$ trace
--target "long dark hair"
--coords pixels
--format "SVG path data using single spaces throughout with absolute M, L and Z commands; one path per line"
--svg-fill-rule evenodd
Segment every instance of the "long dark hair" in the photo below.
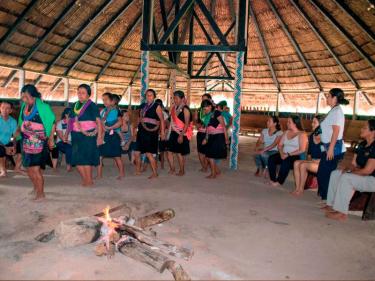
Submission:
M 147 89 L 146 93 L 149 92 L 151 92 L 153 94 L 154 98 L 156 98 L 156 94 L 157 95 L 155 90 L 153 89 Z
M 31 84 L 27 84 L 23 86 L 21 90 L 21 93 L 29 93 L 30 95 L 31 96 L 35 98 L 41 98 L 41 96 L 40 92 L 38 92 L 37 88 L 33 85 Z
M 312 133 L 314 136 L 317 136 L 321 134 L 322 132 L 320 124 L 323 119 L 324 118 L 320 115 L 316 115 L 312 118 L 314 119 L 314 118 L 318 120 L 319 124 L 320 125 L 316 128 L 314 130 Z
M 289 117 L 299 130 L 302 131 L 304 130 L 302 124 L 300 116 L 296 115 L 290 115 Z
M 272 119 L 272 122 L 276 124 L 276 129 L 275 133 L 276 133 L 281 130 L 281 127 L 279 119 L 277 116 L 270 116 L 270 119 Z
M 334 88 L 330 90 L 329 93 L 332 97 L 336 97 L 337 99 L 337 104 L 344 105 L 348 105 L 349 103 L 349 102 L 346 98 L 345 100 L 345 95 L 343 90 L 339 88 Z
M 72 110 L 72 109 L 68 107 L 64 109 L 61 116 L 61 120 L 65 119 L 65 115 L 69 115 L 70 117 Z
M 210 100 L 212 100 L 212 96 L 210 94 L 206 93 L 202 95 L 202 98 L 205 97 Z
M 214 105 L 213 104 L 210 100 L 204 100 L 203 102 L 202 100 L 201 107 L 201 108 L 205 108 L 206 107 L 211 106 L 211 111 L 214 111 L 215 109 Z
M 85 89 L 89 97 L 90 95 L 91 97 L 91 87 L 87 84 L 80 84 L 78 87 L 78 89 L 82 88 Z
M 368 119 L 368 124 L 370 131 L 374 131 L 375 129 L 375 119 L 370 119 L 369 121 Z

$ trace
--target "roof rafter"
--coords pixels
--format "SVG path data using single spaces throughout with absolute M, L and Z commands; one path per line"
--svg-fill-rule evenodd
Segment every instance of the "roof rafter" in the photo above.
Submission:
M 311 67 L 307 61 L 300 48 L 284 22 L 281 17 L 273 3 L 272 0 L 267 0 L 267 1 L 278 21 L 286 35 L 296 51 L 300 59 L 303 63 L 307 69 L 310 75 L 313 79 L 317 86 L 320 91 L 322 90 L 320 83 L 317 78 Z
M 266 57 L 267 62 L 272 75 L 273 80 L 276 87 L 279 92 L 281 88 L 280 85 L 280 84 L 277 78 L 276 73 L 274 69 L 272 61 L 269 54 L 269 51 L 260 28 L 258 21 L 251 5 L 249 5 L 250 14 L 253 19 L 255 25 L 256 31 L 258 35 L 260 42 L 262 46 L 263 52 Z
M 17 19 L 11 26 L 5 34 L 0 40 L 0 46 L 5 42 L 9 40 L 11 36 L 15 33 L 18 27 L 25 19 L 36 5 L 38 1 L 39 0 L 32 0 L 29 4 L 24 10 L 17 18 Z
M 314 0 L 309 0 L 310 2 L 331 24 L 348 42 L 358 53 L 361 57 L 370 64 L 372 68 L 375 68 L 375 63 L 371 59 L 354 41 L 350 36 L 348 32 L 344 30 L 341 26 L 326 10 L 323 6 Z
M 136 18 L 129 26 L 127 30 L 124 34 L 122 38 L 111 55 L 110 57 L 97 75 L 95 80 L 98 81 L 100 78 L 104 73 L 118 53 L 125 42 L 128 38 L 135 30 L 141 22 L 142 18 L 142 12 L 140 12 L 136 17 Z
M 340 1 L 334 0 L 337 6 L 343 10 L 345 14 L 352 18 L 353 20 L 363 32 L 367 34 L 370 39 L 374 42 L 375 42 L 375 35 L 367 25 L 363 22 L 361 18 L 354 13 L 344 1 Z
M 46 40 L 51 33 L 52 33 L 61 22 L 65 16 L 71 12 L 75 7 L 77 5 L 76 1 L 72 1 L 69 5 L 67 5 L 63 11 L 51 26 L 47 29 L 43 35 L 31 48 L 24 58 L 20 65 L 20 67 L 22 67 L 30 60 L 33 55 L 40 47 Z
M 324 38 L 318 29 L 317 29 L 309 18 L 307 14 L 302 9 L 296 0 L 290 0 L 292 4 L 293 4 L 295 8 L 312 30 L 332 56 L 343 71 L 357 89 L 359 89 L 359 86 L 357 82 L 345 66 L 340 60 L 328 43 Z
M 88 54 L 88 53 L 102 36 L 106 33 L 121 16 L 127 11 L 130 6 L 134 1 L 135 0 L 128 0 L 109 22 L 103 27 L 91 42 L 85 49 L 78 57 L 70 67 L 65 71 L 64 75 L 69 75 L 72 70 L 77 66 L 84 56 Z
M 95 21 L 102 13 L 114 0 L 106 0 L 96 11 L 93 16 L 88 19 L 83 25 L 72 39 L 66 44 L 64 46 L 60 52 L 57 55 L 47 66 L 44 72 L 48 74 L 49 71 L 62 56 L 71 46 L 72 44 L 76 42 L 79 37 L 80 37 L 93 21 Z M 36 79 L 35 81 L 40 81 L 43 75 L 39 75 Z

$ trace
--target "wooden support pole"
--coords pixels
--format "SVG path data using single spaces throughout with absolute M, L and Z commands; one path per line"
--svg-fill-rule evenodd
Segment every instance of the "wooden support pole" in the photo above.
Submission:
M 187 92 L 186 97 L 187 105 L 190 106 L 191 100 L 191 79 L 188 79 L 187 82 Z
M 238 166 L 238 156 L 239 138 L 240 124 L 241 106 L 242 84 L 243 77 L 244 57 L 244 52 L 243 51 L 236 53 L 236 60 L 235 83 L 234 97 L 233 114 L 233 124 L 232 137 L 230 155 L 230 168 L 233 170 L 237 170 Z
M 317 98 L 316 109 L 316 115 L 320 114 L 319 113 L 320 107 L 321 97 L 324 95 L 324 91 L 320 91 L 318 94 Z
M 68 106 L 69 104 L 69 78 L 64 78 L 64 97 L 65 105 Z
M 128 90 L 128 94 L 127 92 L 128 96 L 128 105 L 131 106 L 132 102 L 132 85 L 129 85 Z
M 21 98 L 21 91 L 23 87 L 25 84 L 25 70 L 20 70 L 18 71 L 19 77 L 19 98 Z
M 359 101 L 361 93 L 361 91 L 360 90 L 356 90 L 354 97 L 353 113 L 352 118 L 354 120 L 356 120 L 358 112 L 359 105 Z
M 92 89 L 93 95 L 93 99 L 96 104 L 98 100 L 98 94 L 97 87 L 98 89 L 97 85 L 98 86 L 97 82 L 93 82 L 92 87 L 93 87 Z
M 12 70 L 10 74 L 8 76 L 3 84 L 3 86 L 1 87 L 7 88 L 12 82 L 17 75 L 18 70 L 17 72 L 17 70 Z
M 146 100 L 146 92 L 149 86 L 149 64 L 150 56 L 149 51 L 141 51 L 141 96 L 141 104 L 145 102 Z
M 277 93 L 276 105 L 275 114 L 277 116 L 279 116 L 280 102 L 281 97 L 281 93 L 279 90 Z

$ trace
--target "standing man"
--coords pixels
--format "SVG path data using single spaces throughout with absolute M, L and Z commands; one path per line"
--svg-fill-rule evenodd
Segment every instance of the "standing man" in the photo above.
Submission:
M 14 155 L 16 150 L 16 142 L 14 136 L 16 132 L 17 128 L 17 124 L 16 120 L 9 115 L 12 113 L 13 107 L 12 103 L 7 101 L 2 101 L 0 107 L 0 177 L 6 177 L 7 173 L 6 172 L 6 155 Z

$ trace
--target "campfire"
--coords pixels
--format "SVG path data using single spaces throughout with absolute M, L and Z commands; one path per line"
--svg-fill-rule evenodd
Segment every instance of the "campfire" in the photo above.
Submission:
M 119 210 L 125 206 L 119 206 L 111 209 L 108 205 L 102 212 L 91 217 L 87 217 L 61 222 L 56 229 L 39 235 L 35 239 L 41 242 L 48 242 L 56 236 L 63 247 L 70 247 L 95 242 L 95 247 L 94 251 L 97 256 L 105 256 L 110 259 L 118 252 L 126 256 L 150 266 L 161 273 L 166 269 L 171 272 L 175 280 L 191 280 L 180 264 L 170 258 L 172 257 L 181 258 L 189 261 L 194 253 L 191 249 L 180 247 L 158 239 L 156 232 L 149 229 L 150 227 L 172 219 L 175 215 L 174 210 L 170 209 L 161 211 L 139 218 L 134 218 L 130 215 L 112 218 L 111 213 Z

